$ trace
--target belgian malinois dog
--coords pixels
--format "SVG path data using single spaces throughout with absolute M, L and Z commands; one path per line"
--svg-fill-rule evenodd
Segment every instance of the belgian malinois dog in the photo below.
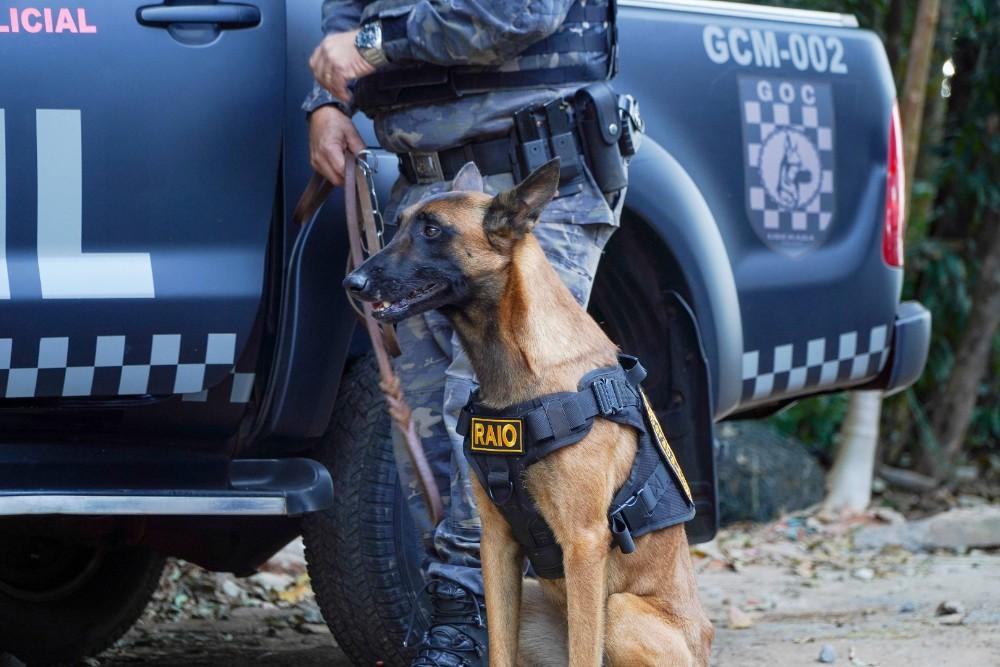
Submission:
M 474 486 L 482 522 L 481 551 L 491 666 L 569 664 L 575 666 L 622 665 L 707 665 L 714 631 L 699 600 L 684 527 L 677 525 L 638 537 L 634 554 L 610 550 L 609 503 L 628 476 L 637 448 L 637 434 L 632 428 L 597 418 L 589 434 L 576 445 L 558 450 L 527 469 L 525 484 L 563 550 L 565 578 L 523 583 L 524 559 L 505 519 L 476 480 Z M 445 315 L 458 333 L 480 382 L 480 400 L 489 407 L 501 408 L 549 393 L 576 391 L 579 379 L 592 369 L 617 365 L 617 348 L 562 284 L 531 231 L 558 188 L 559 167 L 557 159 L 537 169 L 517 186 L 494 197 L 484 194 L 481 175 L 471 162 L 455 178 L 450 192 L 435 195 L 402 211 L 393 241 L 349 275 L 344 284 L 362 299 L 375 303 L 375 317 L 393 323 L 435 308 Z

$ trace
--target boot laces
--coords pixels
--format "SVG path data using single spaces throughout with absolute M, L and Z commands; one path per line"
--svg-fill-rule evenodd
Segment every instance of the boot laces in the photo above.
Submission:
M 432 580 L 425 588 L 431 597 L 433 607 L 431 625 L 423 637 L 419 653 L 412 667 L 465 667 L 479 663 L 485 654 L 484 636 L 485 626 L 481 603 L 475 595 L 460 585 L 448 581 Z

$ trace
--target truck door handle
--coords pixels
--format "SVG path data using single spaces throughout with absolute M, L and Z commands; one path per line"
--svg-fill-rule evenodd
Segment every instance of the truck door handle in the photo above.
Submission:
M 221 28 L 246 28 L 258 25 L 261 20 L 261 14 L 258 7 L 243 4 L 229 3 L 219 3 L 208 5 L 153 5 L 140 7 L 137 12 L 138 23 L 152 27 L 168 27 L 174 24 L 213 24 Z

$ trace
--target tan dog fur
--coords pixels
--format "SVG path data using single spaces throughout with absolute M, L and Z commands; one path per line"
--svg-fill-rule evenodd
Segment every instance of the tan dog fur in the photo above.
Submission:
M 477 481 L 473 484 L 482 521 L 481 556 L 485 587 L 491 666 L 568 664 L 595 667 L 605 660 L 612 665 L 707 665 L 714 631 L 699 601 L 685 530 L 679 524 L 636 539 L 636 552 L 626 555 L 612 548 L 607 513 L 613 495 L 626 481 L 637 447 L 637 434 L 628 427 L 597 418 L 590 433 L 578 444 L 560 449 L 528 468 L 525 483 L 564 551 L 565 579 L 522 582 L 523 557 L 507 523 Z M 616 365 L 618 349 L 560 281 L 530 229 L 556 189 L 550 162 L 516 188 L 494 198 L 478 192 L 454 192 L 411 207 L 402 214 L 399 244 L 405 247 L 407 225 L 431 222 L 450 231 L 449 254 L 467 278 L 474 296 L 456 307 L 441 308 L 457 330 L 479 379 L 481 399 L 491 407 L 501 407 L 553 392 L 576 391 L 581 376 L 598 367 Z

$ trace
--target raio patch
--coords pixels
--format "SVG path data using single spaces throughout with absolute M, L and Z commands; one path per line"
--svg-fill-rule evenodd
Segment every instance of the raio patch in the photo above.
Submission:
M 790 256 L 800 256 L 822 245 L 831 233 L 835 215 L 834 123 L 832 90 L 829 84 L 790 79 L 759 77 L 740 77 L 739 84 L 741 114 L 743 122 L 745 190 L 747 212 L 754 231 L 769 248 Z
M 519 419 L 506 419 L 473 417 L 470 425 L 471 451 L 494 454 L 524 454 L 523 433 L 523 421 Z

